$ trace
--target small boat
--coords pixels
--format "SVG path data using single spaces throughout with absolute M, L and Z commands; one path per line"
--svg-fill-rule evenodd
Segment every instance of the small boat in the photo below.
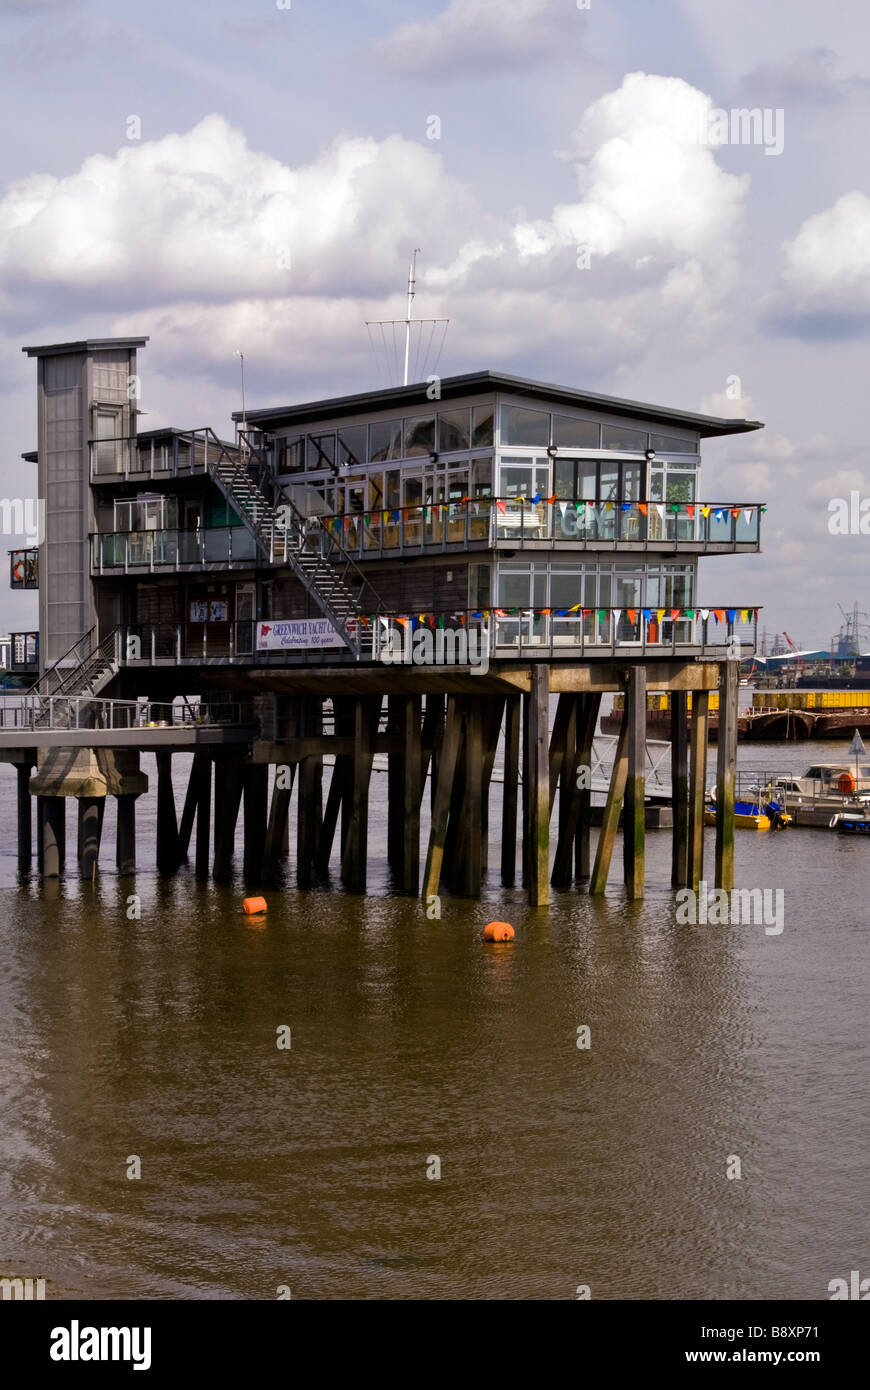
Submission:
M 734 822 L 735 828 L 765 831 L 772 829 L 782 829 L 792 824 L 792 817 L 783 811 L 781 804 L 771 800 L 763 805 L 758 802 L 736 800 L 734 807 Z M 717 810 L 714 796 L 708 804 L 705 814 L 705 823 L 715 825 Z
M 834 815 L 829 823 L 830 828 L 836 830 L 841 834 L 861 835 L 870 836 L 870 819 L 865 815 L 861 816 L 848 813 L 839 813 Z

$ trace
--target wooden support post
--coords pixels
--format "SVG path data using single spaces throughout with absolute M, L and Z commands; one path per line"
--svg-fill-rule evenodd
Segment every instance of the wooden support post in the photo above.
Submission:
M 322 755 L 304 757 L 299 764 L 297 783 L 297 882 L 300 887 L 309 887 L 313 881 L 314 861 L 323 821 L 322 796 Z M 300 703 L 300 733 L 301 737 L 318 736 L 322 731 L 322 700 L 318 697 L 303 697 Z
M 227 881 L 231 878 L 236 828 L 243 789 L 243 777 L 241 760 L 236 756 L 226 755 L 215 759 L 215 797 L 213 877 L 217 881 Z
M 209 873 L 209 863 L 211 824 L 212 761 L 210 757 L 204 757 L 201 767 L 197 791 L 196 817 L 195 864 L 195 877 L 199 880 L 207 880 Z
M 739 706 L 739 663 L 735 660 L 727 660 L 720 669 L 717 757 L 717 784 L 715 888 L 730 891 L 734 888 L 734 812 L 737 758 L 737 733 Z
M 672 691 L 670 697 L 671 768 L 673 829 L 671 882 L 673 887 L 686 886 L 687 879 L 689 824 L 688 729 L 688 697 L 686 691 Z
M 589 889 L 590 895 L 602 895 L 606 890 L 607 880 L 628 774 L 628 746 L 629 726 L 627 718 L 623 718 L 615 752 L 612 769 Z
M 571 882 L 580 789 L 577 784 L 577 775 L 579 764 L 578 713 L 581 696 L 569 696 L 570 703 L 564 738 L 564 749 L 559 776 L 559 799 L 558 832 L 551 882 L 553 887 L 567 887 Z
M 443 877 L 451 891 L 462 892 L 465 876 L 464 860 L 467 844 L 463 837 L 463 807 L 465 799 L 467 752 L 466 729 L 469 697 L 461 696 L 457 707 L 461 722 L 461 737 L 451 795 L 448 822 L 444 850 Z
M 691 726 L 689 808 L 689 855 L 687 873 L 688 885 L 697 893 L 703 874 L 704 836 L 704 804 L 707 754 L 709 697 L 708 692 L 695 690 L 692 696 L 692 722 Z
M 430 784 L 430 811 L 434 811 L 438 770 L 438 759 L 440 755 L 440 746 L 445 726 L 445 696 L 426 694 L 426 702 L 423 732 L 424 756 L 423 782 L 427 771 L 431 771 Z
M 315 870 L 320 875 L 326 875 L 329 871 L 329 865 L 333 842 L 340 814 L 343 808 L 352 775 L 353 759 L 339 754 L 335 759 L 315 860 Z
M 289 823 L 289 809 L 296 769 L 296 764 L 277 767 L 270 805 L 262 863 L 262 878 L 267 881 L 274 877 L 282 852 L 285 834 Z
M 29 784 L 32 766 L 26 764 L 17 764 L 17 860 L 19 870 L 27 870 L 30 866 L 32 858 L 32 814 Z
M 481 798 L 481 875 L 485 876 L 488 869 L 489 857 L 489 825 L 490 791 L 494 766 L 505 708 L 505 698 L 500 696 L 487 697 L 484 719 L 484 741 Z
M 402 799 L 402 831 L 401 874 L 403 891 L 416 895 L 419 890 L 420 862 L 420 809 L 423 790 L 422 775 L 421 722 L 421 697 L 405 695 L 402 699 L 402 716 L 401 725 L 402 747 L 401 765 L 403 776 Z
M 40 809 L 40 831 L 42 876 L 47 879 L 59 877 L 63 873 L 65 866 L 66 838 L 66 799 L 62 797 L 46 797 L 38 797 L 38 805 Z
M 580 696 L 581 702 L 578 708 L 578 765 L 588 769 L 583 781 L 590 784 L 582 787 L 580 793 L 575 840 L 575 876 L 582 881 L 589 879 L 592 871 L 591 838 L 591 815 L 592 805 L 591 774 L 594 737 L 597 729 L 602 696 L 599 692 Z
M 528 798 L 529 810 L 529 826 L 528 883 L 530 904 L 534 907 L 546 906 L 549 902 L 549 847 L 550 789 L 548 759 L 549 715 L 549 666 L 543 663 L 533 663 L 529 704 L 529 723 L 530 781 Z
M 405 791 L 403 769 L 404 752 L 403 748 L 388 754 L 387 789 L 388 808 L 387 819 L 387 854 L 388 864 L 398 875 L 402 876 L 402 860 L 404 849 L 404 819 Z M 387 699 L 387 732 L 393 740 L 398 739 L 404 735 L 404 715 L 405 697 L 392 695 Z
M 524 887 L 528 887 L 530 875 L 529 862 L 530 857 L 531 813 L 530 790 L 531 786 L 530 715 L 531 696 L 523 693 L 522 700 L 522 776 L 521 809 L 522 822 L 521 843 L 522 883 Z
M 506 703 L 505 722 L 505 744 L 502 823 L 501 874 L 503 883 L 512 885 L 516 872 L 516 854 L 518 791 L 520 768 L 520 742 L 521 696 L 509 696 Z
M 464 776 L 462 789 L 463 803 L 460 819 L 462 825 L 461 842 L 461 876 L 458 880 L 458 891 L 464 897 L 479 897 L 481 886 L 481 830 L 483 763 L 483 715 L 481 699 L 470 697 L 466 700 L 465 719 L 465 740 L 463 766 Z
M 244 828 L 244 851 L 243 872 L 245 881 L 252 884 L 260 882 L 262 869 L 263 850 L 266 838 L 268 793 L 268 764 L 252 764 L 244 766 L 243 781 Z
M 439 894 L 441 873 L 451 797 L 461 736 L 461 713 L 457 696 L 448 696 L 446 718 L 437 772 L 435 800 L 432 816 L 429 842 L 422 891 L 424 902 Z
M 351 809 L 347 838 L 342 857 L 342 880 L 351 891 L 364 893 L 366 882 L 369 789 L 373 757 L 373 750 L 380 710 L 380 698 L 358 697 L 355 703 L 355 720 L 353 766 L 353 776 L 351 790 Z
M 116 867 L 119 876 L 129 876 L 135 874 L 136 864 L 135 814 L 136 796 L 124 794 L 116 797 L 117 820 L 116 829 Z
M 179 830 L 177 851 L 179 864 L 187 860 L 193 827 L 199 801 L 199 791 L 204 767 L 208 768 L 210 761 L 208 754 L 195 753 L 192 761 Z
M 105 797 L 95 798 L 82 797 L 78 799 L 78 861 L 81 880 L 92 881 L 96 878 L 105 806 Z
M 630 668 L 626 694 L 624 720 L 628 726 L 628 763 L 624 815 L 624 875 L 628 898 L 635 900 L 644 897 L 645 859 L 645 787 L 646 765 L 646 668 L 640 664 Z
M 556 792 L 560 782 L 560 777 L 567 753 L 569 732 L 576 724 L 576 696 L 572 694 L 559 694 L 556 712 L 549 748 L 549 802 L 551 816 L 555 802 Z
M 157 816 L 157 863 L 158 873 L 162 875 L 171 875 L 175 873 L 179 865 L 178 848 L 178 828 L 172 782 L 172 753 L 165 751 L 157 751 L 156 756 L 158 779 Z

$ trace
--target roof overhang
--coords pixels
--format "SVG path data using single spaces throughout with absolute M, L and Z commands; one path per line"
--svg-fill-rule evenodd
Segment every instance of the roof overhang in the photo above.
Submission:
M 559 386 L 501 373 L 485 371 L 440 379 L 440 401 L 497 392 L 523 397 L 539 405 L 560 405 L 602 412 L 625 418 L 690 429 L 704 438 L 746 433 L 763 428 L 763 422 L 710 416 L 693 412 Z M 233 419 L 268 430 L 290 425 L 301 426 L 311 421 L 431 404 L 428 383 L 410 385 L 275 408 L 233 412 Z
M 135 337 L 92 339 L 65 343 L 22 347 L 22 351 L 30 357 L 41 357 L 57 355 L 79 354 L 107 350 L 142 348 L 149 340 L 148 336 L 143 337 Z

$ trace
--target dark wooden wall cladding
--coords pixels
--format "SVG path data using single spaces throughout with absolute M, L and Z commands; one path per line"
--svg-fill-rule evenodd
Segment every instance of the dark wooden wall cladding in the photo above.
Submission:
M 140 582 L 136 587 L 135 620 L 138 624 L 154 626 L 160 629 L 169 628 L 173 635 L 177 625 L 181 620 L 181 582 L 166 584 L 144 583 Z
M 427 564 L 418 560 L 412 563 L 379 565 L 367 564 L 364 571 L 388 611 L 400 613 L 465 611 L 469 605 L 469 567 L 466 561 L 457 559 L 448 564 Z M 320 610 L 298 581 L 286 574 L 276 578 L 272 587 L 271 617 L 276 620 L 323 616 Z

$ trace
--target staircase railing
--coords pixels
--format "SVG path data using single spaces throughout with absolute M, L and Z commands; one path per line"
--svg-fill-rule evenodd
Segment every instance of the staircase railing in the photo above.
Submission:
M 334 535 L 319 519 L 313 545 L 309 521 L 274 477 L 264 453 L 241 432 L 247 463 L 242 463 L 228 453 L 216 435 L 212 435 L 219 456 L 208 464 L 212 479 L 239 512 L 240 518 L 255 540 L 268 563 L 286 562 L 358 660 L 372 645 L 372 629 L 359 622 L 362 614 L 375 615 L 386 608 L 371 582 Z
M 60 661 L 64 662 L 76 651 L 80 658 L 77 666 L 68 666 L 59 671 L 57 662 L 29 693 L 37 697 L 79 697 L 88 692 L 89 683 L 104 671 L 116 672 L 120 664 L 121 627 L 115 627 L 95 646 L 92 641 L 97 628 L 91 628 Z M 51 698 L 43 701 L 43 712 L 36 718 L 34 727 L 43 726 L 51 717 Z M 43 683 L 51 676 L 50 688 L 43 688 Z
M 96 626 L 94 626 L 74 643 L 62 656 L 49 667 L 31 688 L 30 693 L 36 695 L 51 695 L 58 692 L 62 683 L 91 653 Z

